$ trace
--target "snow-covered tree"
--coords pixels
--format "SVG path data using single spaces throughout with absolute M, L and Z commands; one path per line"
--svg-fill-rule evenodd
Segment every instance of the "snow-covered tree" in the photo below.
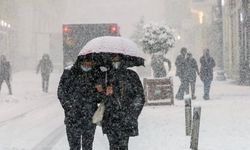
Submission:
M 143 49 L 145 53 L 147 53 L 151 55 L 151 65 L 153 72 L 153 74 L 155 78 L 159 78 L 166 77 L 167 73 L 167 70 L 165 69 L 164 62 L 168 62 L 168 68 L 170 71 L 171 67 L 171 61 L 164 57 L 164 54 L 168 53 L 169 48 L 173 47 L 175 43 L 175 39 L 174 30 L 165 24 L 161 23 L 151 23 L 143 25 L 142 32 L 141 31 L 139 42 Z
M 142 46 L 145 53 L 154 54 L 152 53 L 163 52 L 165 55 L 168 51 L 170 47 L 171 48 L 173 47 L 175 43 L 175 39 L 174 30 L 165 24 L 161 23 L 148 23 L 150 24 L 145 24 L 143 27 L 143 31 L 141 39 L 138 41 L 140 41 L 140 45 Z

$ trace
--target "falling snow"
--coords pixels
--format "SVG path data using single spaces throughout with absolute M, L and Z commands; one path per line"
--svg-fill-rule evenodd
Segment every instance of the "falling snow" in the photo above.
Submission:
M 106 150 L 111 148 L 129 150 L 190 150 L 191 137 L 185 135 L 185 100 L 191 98 L 192 108 L 201 106 L 199 133 L 197 149 L 208 150 L 250 150 L 249 142 L 250 138 L 250 119 L 249 115 L 250 95 L 250 44 L 249 40 L 250 20 L 250 0 L 159 0 L 153 1 L 135 0 L 109 0 L 105 1 L 91 0 L 38 0 L 34 1 L 0 0 L 0 150 L 54 150 L 83 149 Z M 102 108 L 101 115 L 97 115 L 99 122 L 93 124 L 93 117 L 98 107 Z M 165 101 L 173 100 L 172 105 L 163 105 Z M 165 84 L 166 79 L 171 82 Z

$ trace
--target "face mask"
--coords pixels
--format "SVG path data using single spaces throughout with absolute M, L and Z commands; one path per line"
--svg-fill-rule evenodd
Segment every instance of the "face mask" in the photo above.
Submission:
M 89 67 L 85 67 L 81 65 L 81 67 L 82 71 L 87 72 L 91 70 L 93 68 Z
M 115 69 L 118 69 L 121 63 L 122 62 L 113 62 L 112 64 Z

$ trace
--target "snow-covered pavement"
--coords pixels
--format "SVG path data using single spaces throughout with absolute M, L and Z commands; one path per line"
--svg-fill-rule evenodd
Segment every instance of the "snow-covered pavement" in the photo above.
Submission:
M 12 83 L 14 96 L 7 95 L 7 89 L 4 83 L 0 96 L 0 150 L 68 150 L 68 145 L 65 133 L 65 128 L 63 122 L 64 116 L 63 111 L 56 96 L 56 92 L 60 73 L 51 74 L 51 85 L 48 94 L 42 93 L 41 86 L 40 76 L 32 72 L 19 72 L 14 75 Z M 197 100 L 192 101 L 193 106 L 202 106 L 199 146 L 199 150 L 250 150 L 250 94 L 250 87 L 236 85 L 229 81 L 222 82 L 216 81 L 212 84 L 211 100 L 207 101 L 202 100 L 202 86 L 199 80 L 197 86 Z M 190 137 L 185 136 L 184 101 L 175 101 L 175 105 L 171 106 L 159 106 L 155 107 L 149 106 L 145 107 L 139 119 L 140 136 L 131 139 L 129 146 L 130 150 L 189 150 L 190 142 Z M 102 134 L 100 127 L 97 127 L 94 145 L 94 150 L 108 150 L 108 142 L 106 136 Z M 174 81 L 176 91 L 179 83 L 177 77 Z

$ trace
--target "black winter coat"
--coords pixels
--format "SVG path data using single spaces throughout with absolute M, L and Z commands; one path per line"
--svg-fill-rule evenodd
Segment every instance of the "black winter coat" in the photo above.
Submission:
M 92 117 L 97 108 L 98 98 L 97 92 L 95 88 L 95 72 L 92 71 L 88 72 L 82 72 L 78 67 L 77 72 L 74 68 L 69 69 L 65 69 L 61 77 L 61 78 L 58 89 L 58 98 L 65 112 L 65 124 L 69 126 L 84 127 L 88 128 L 89 127 L 94 126 L 94 124 L 92 124 Z
M 3 80 L 9 80 L 11 75 L 11 67 L 9 62 L 7 61 L 3 61 L 1 62 L 0 63 L 0 79 Z
M 137 73 L 133 71 L 128 69 L 123 68 L 118 70 L 114 69 L 111 69 L 108 74 L 108 84 L 113 86 L 113 95 L 107 97 L 105 104 L 106 108 L 105 109 L 104 116 L 102 124 L 103 133 L 112 133 L 114 132 L 123 134 L 127 136 L 138 136 L 138 117 L 142 110 L 145 100 L 143 88 L 141 82 Z
M 195 73 L 199 73 L 198 66 L 196 60 L 193 58 L 186 58 L 186 62 L 184 63 L 186 63 L 186 67 L 185 72 L 187 80 L 193 82 L 191 81 L 196 81 L 197 74 Z
M 213 58 L 209 56 L 207 58 L 204 56 L 203 55 L 200 59 L 201 66 L 200 69 L 200 77 L 203 82 L 206 81 L 212 81 L 213 79 L 213 69 L 215 66 L 215 62 Z
M 37 67 L 37 74 L 39 71 L 40 70 L 42 75 L 49 75 L 53 70 L 53 65 L 50 59 L 41 59 L 39 62 L 38 66 Z
M 185 56 L 181 55 L 178 55 L 175 62 L 176 68 L 176 76 L 177 76 L 181 78 L 185 78 L 185 66 L 186 68 L 185 60 Z

